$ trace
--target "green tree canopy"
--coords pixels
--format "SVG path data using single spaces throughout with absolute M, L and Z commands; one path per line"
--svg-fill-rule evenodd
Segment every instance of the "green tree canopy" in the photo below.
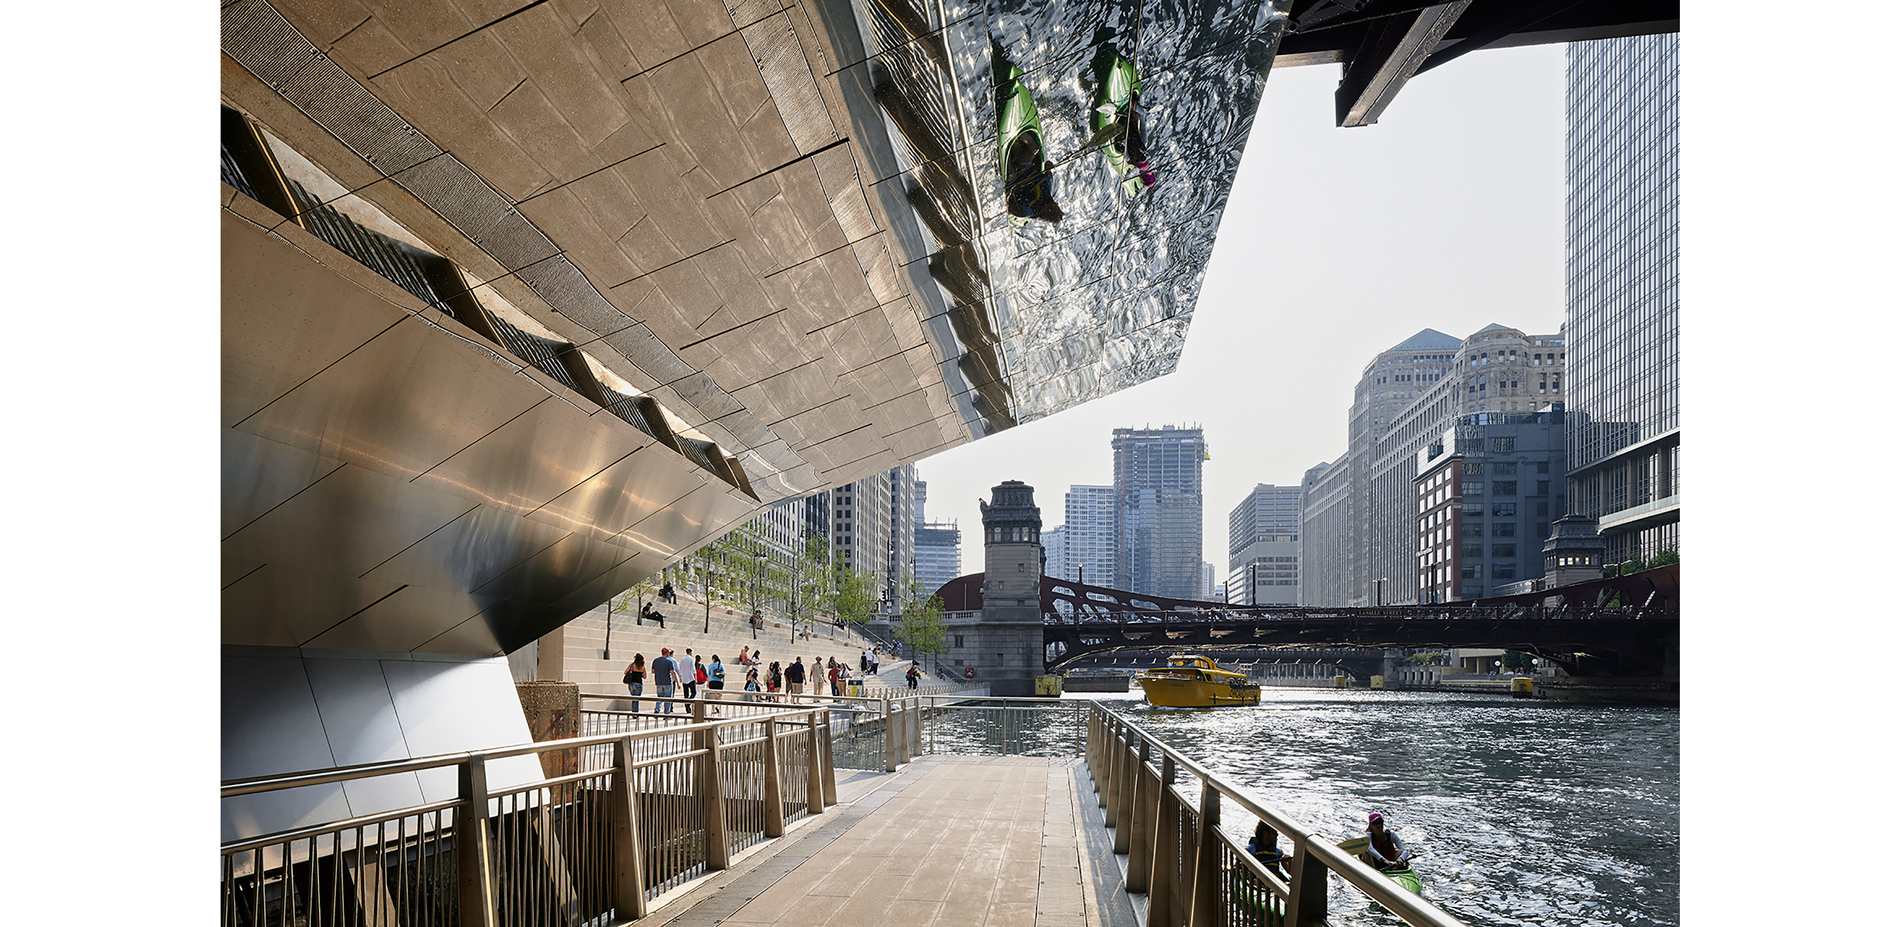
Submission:
M 893 630 L 899 641 L 911 648 L 913 654 L 934 654 L 944 652 L 945 622 L 945 608 L 941 598 L 933 594 L 926 598 L 920 594 L 921 590 L 913 577 L 905 577 L 903 603 L 898 621 Z

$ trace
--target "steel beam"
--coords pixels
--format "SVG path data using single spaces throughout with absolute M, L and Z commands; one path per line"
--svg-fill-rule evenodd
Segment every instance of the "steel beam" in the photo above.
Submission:
M 1472 0 L 1457 0 L 1380 21 L 1370 25 L 1358 50 L 1347 61 L 1335 98 L 1337 123 L 1341 128 L 1374 124 L 1405 83 L 1421 66 L 1458 19 L 1471 4 Z

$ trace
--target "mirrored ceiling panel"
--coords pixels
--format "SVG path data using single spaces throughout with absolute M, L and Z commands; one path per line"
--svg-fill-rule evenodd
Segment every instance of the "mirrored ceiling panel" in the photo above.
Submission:
M 863 63 L 847 62 L 846 91 L 856 88 L 890 140 L 876 188 L 907 246 L 906 265 L 927 295 L 921 310 L 972 438 L 1033 420 L 1173 371 L 1272 58 L 1286 22 L 1287 0 L 1221 0 L 944 3 L 933 0 L 849 0 Z

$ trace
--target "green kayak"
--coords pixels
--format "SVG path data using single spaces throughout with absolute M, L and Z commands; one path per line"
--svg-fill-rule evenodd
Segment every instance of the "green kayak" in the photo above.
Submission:
M 1127 191 L 1132 194 L 1155 184 L 1156 178 L 1145 157 L 1145 147 L 1139 110 L 1140 78 L 1134 63 L 1111 47 L 1104 46 L 1098 54 L 1094 65 L 1096 89 L 1090 114 L 1091 145 L 1099 145 Z
M 1014 64 L 1009 64 L 1006 79 L 999 88 L 997 108 L 998 113 L 999 165 L 1005 186 L 1006 209 L 1013 225 L 1022 226 L 1031 218 L 1058 223 L 1064 215 L 1053 199 L 1053 166 L 1046 158 L 1038 110 L 1028 88 L 1023 82 L 1024 72 Z
M 1414 894 L 1422 896 L 1421 882 L 1413 869 L 1408 866 L 1403 869 L 1382 871 L 1382 874 L 1398 883 L 1404 888 Z

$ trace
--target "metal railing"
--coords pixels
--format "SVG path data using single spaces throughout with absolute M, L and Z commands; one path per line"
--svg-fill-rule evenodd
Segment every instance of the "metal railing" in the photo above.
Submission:
M 225 927 L 342 925 L 387 927 L 618 924 L 645 917 L 649 901 L 697 876 L 728 867 L 735 851 L 784 833 L 786 824 L 836 803 L 827 707 L 750 711 L 707 721 L 707 703 L 694 701 L 691 714 L 650 724 L 596 712 L 586 723 L 623 730 L 488 750 L 228 781 L 220 790 L 224 798 L 453 768 L 458 795 L 391 811 L 227 842 L 221 846 L 221 924 Z M 530 784 L 490 789 L 487 764 L 497 759 L 537 755 L 547 776 Z
M 1108 827 L 1114 830 L 1114 852 L 1128 854 L 1125 888 L 1132 894 L 1147 894 L 1149 924 L 1184 924 L 1190 927 L 1324 927 L 1330 874 L 1334 874 L 1411 927 L 1465 927 L 1457 918 L 1407 890 L 1316 833 L 1223 780 L 1112 711 L 1090 701 L 1088 710 L 1086 759 Z M 1220 827 L 1224 800 L 1272 828 L 1290 851 L 1285 857 L 1286 876 L 1269 871 Z

